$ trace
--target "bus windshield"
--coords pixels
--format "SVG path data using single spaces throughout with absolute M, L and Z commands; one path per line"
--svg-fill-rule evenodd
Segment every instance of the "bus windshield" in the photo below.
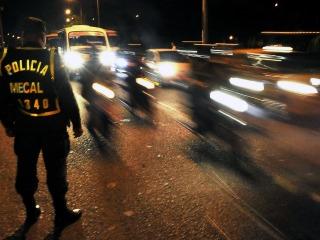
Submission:
M 90 46 L 95 45 L 102 46 L 106 46 L 106 39 L 104 35 L 102 33 L 98 32 L 73 32 L 69 33 L 69 42 L 70 46 Z

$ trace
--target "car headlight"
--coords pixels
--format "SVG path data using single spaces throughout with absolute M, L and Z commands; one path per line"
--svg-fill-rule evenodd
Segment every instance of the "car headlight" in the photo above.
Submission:
M 215 90 L 210 92 L 210 98 L 214 101 L 231 109 L 238 112 L 244 112 L 248 110 L 249 106 L 247 102 L 237 97 L 219 90 Z
M 154 83 L 153 83 L 147 79 L 145 78 L 137 78 L 136 81 L 136 83 L 146 88 L 147 89 L 154 89 L 155 87 Z
M 242 88 L 248 89 L 254 91 L 260 92 L 264 90 L 264 83 L 262 82 L 251 80 L 243 79 L 239 78 L 235 78 L 233 77 L 229 79 L 229 82 L 233 85 Z
M 269 52 L 274 52 L 285 53 L 289 53 L 293 52 L 293 48 L 288 46 L 274 45 L 270 45 L 272 46 L 267 46 L 263 47 L 263 50 Z
M 320 79 L 318 78 L 312 78 L 311 77 L 310 82 L 313 86 L 320 86 Z
M 73 70 L 78 69 L 82 67 L 84 63 L 84 60 L 80 53 L 76 52 L 66 52 L 64 55 L 63 59 L 65 64 L 68 68 L 73 69 Z
M 318 90 L 314 87 L 310 85 L 297 82 L 289 81 L 279 81 L 278 80 L 277 85 L 279 88 L 289 92 L 295 93 L 303 95 L 308 95 L 317 94 L 318 92 Z
M 115 65 L 120 68 L 126 68 L 128 65 L 128 61 L 126 59 L 122 58 L 117 58 L 115 62 Z
M 115 53 L 110 51 L 103 51 L 105 52 L 101 52 L 99 56 L 99 59 L 102 65 L 107 66 L 112 66 L 114 64 L 116 57 Z
M 107 98 L 112 99 L 115 97 L 115 93 L 110 89 L 98 83 L 93 83 L 92 86 L 93 89 L 100 94 Z
M 174 65 L 175 64 L 169 63 L 160 63 L 158 70 L 160 74 L 164 77 L 172 77 L 176 75 L 176 69 Z

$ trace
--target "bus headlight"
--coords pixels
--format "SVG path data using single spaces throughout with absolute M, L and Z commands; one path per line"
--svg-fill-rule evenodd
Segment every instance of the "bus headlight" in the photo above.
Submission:
M 63 57 L 64 62 L 67 67 L 73 70 L 78 69 L 82 67 L 84 63 L 84 60 L 80 53 L 76 52 L 73 52 L 69 51 L 71 52 L 66 52 Z
M 160 64 L 158 69 L 160 74 L 164 77 L 172 77 L 176 75 L 176 69 L 174 65 L 175 64 L 169 63 L 160 63 Z
M 278 80 L 277 85 L 279 88 L 289 92 L 295 93 L 303 95 L 308 95 L 317 94 L 318 92 L 318 90 L 314 87 L 310 85 L 302 83 L 290 81 L 279 81 Z
M 122 58 L 117 58 L 115 62 L 115 64 L 118 68 L 123 69 L 127 67 L 128 65 L 128 61 L 126 59 Z
M 110 51 L 103 51 L 105 52 L 101 52 L 99 56 L 99 59 L 102 65 L 107 66 L 112 66 L 114 64 L 116 57 L 115 53 Z

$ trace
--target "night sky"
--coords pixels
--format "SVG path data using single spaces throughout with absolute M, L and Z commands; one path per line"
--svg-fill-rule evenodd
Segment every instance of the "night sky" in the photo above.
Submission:
M 201 36 L 201 0 L 100 0 L 101 4 L 101 22 L 103 27 L 117 29 L 129 37 L 140 35 L 139 36 L 150 41 L 193 40 L 200 40 Z M 288 0 L 214 0 L 208 0 L 209 6 L 209 37 L 211 41 L 223 41 L 231 34 L 240 39 L 256 33 L 262 30 L 320 30 L 320 15 L 317 7 L 316 0 L 305 0 L 298 3 Z M 22 19 L 27 16 L 34 16 L 44 19 L 48 24 L 48 28 L 52 30 L 61 28 L 65 22 L 64 9 L 66 8 L 68 0 L 0 0 L 0 2 L 4 2 L 3 20 L 5 33 L 19 32 L 19 25 Z M 96 24 L 96 0 L 82 0 L 86 22 L 92 25 Z M 75 12 L 78 11 L 78 0 L 74 0 L 72 7 Z M 278 7 L 274 7 L 275 3 L 279 3 Z M 135 18 L 138 13 L 140 18 Z M 95 21 L 91 21 L 94 16 Z

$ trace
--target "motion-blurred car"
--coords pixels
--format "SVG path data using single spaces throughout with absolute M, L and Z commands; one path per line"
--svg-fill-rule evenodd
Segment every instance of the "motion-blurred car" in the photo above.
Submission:
M 135 113 L 139 112 L 144 114 L 143 118 L 151 120 L 151 117 L 153 112 L 151 92 L 155 91 L 156 83 L 150 79 L 146 77 L 144 69 L 144 64 L 142 61 L 142 53 L 139 48 L 134 50 L 130 47 L 131 48 L 122 49 L 117 52 L 117 58 L 115 62 L 114 66 L 116 73 L 117 78 L 116 83 L 126 92 L 126 96 L 121 99 L 125 104 L 130 112 L 136 116 L 139 116 Z
M 210 59 L 211 66 L 205 70 L 199 70 L 205 72 L 212 72 L 211 76 L 228 91 L 245 99 L 256 106 L 261 107 L 268 112 L 279 114 L 283 116 L 296 118 L 320 116 L 320 96 L 319 92 L 320 80 L 320 68 L 319 55 L 320 44 L 317 49 L 316 41 L 319 41 L 319 34 L 304 32 L 300 33 L 270 33 L 272 41 L 265 41 L 261 48 L 243 49 L 234 49 L 231 54 L 213 54 Z M 308 43 L 303 41 L 304 47 L 303 49 L 295 37 L 309 36 L 314 35 Z M 292 44 L 288 39 L 293 35 Z
M 175 84 L 180 81 L 189 74 L 191 69 L 191 65 L 189 59 L 185 56 L 180 54 L 177 50 L 171 49 L 150 49 L 146 51 L 146 55 L 143 61 L 148 67 L 147 71 L 147 76 L 157 82 L 161 85 L 171 85 Z

